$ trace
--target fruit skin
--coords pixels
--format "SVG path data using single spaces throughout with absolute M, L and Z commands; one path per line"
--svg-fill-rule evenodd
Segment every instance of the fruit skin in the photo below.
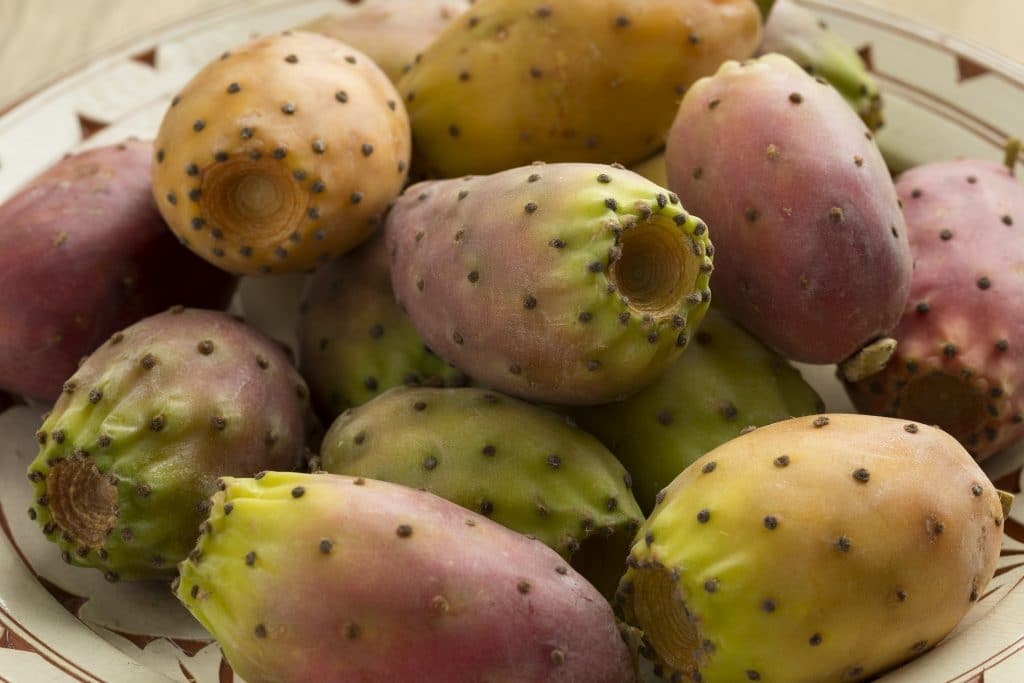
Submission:
M 222 312 L 177 308 L 145 319 L 110 338 L 65 383 L 64 392 L 36 434 L 41 449 L 27 472 L 35 494 L 29 513 L 70 564 L 101 569 L 109 580 L 169 578 L 196 542 L 198 526 L 208 512 L 207 503 L 220 475 L 251 475 L 266 469 L 296 469 L 304 456 L 304 417 L 307 389 L 277 343 Z
M 670 184 L 688 208 L 704 218 L 711 227 L 719 253 L 714 280 L 717 304 L 759 339 L 789 359 L 809 363 L 841 362 L 867 343 L 884 336 L 897 324 L 908 296 L 912 264 L 904 221 L 893 185 L 873 137 L 833 87 L 811 77 L 784 55 L 768 55 L 745 63 L 727 62 L 714 77 L 699 81 L 685 96 L 667 143 L 667 161 Z
M 1024 187 L 1000 164 L 977 160 L 935 162 L 904 172 L 896 182 L 909 230 L 910 245 L 915 262 L 910 294 L 900 322 L 892 335 L 899 341 L 895 355 L 882 373 L 846 387 L 858 411 L 914 419 L 939 426 L 955 436 L 980 461 L 1024 437 L 1024 317 L 1018 305 L 1024 296 L 1020 267 L 1024 259 Z
M 328 431 L 320 451 L 320 467 L 327 472 L 378 479 L 425 490 L 480 513 L 516 531 L 536 538 L 555 550 L 610 598 L 624 570 L 629 544 L 643 517 L 630 489 L 632 479 L 617 459 L 592 436 L 557 414 L 487 390 L 471 388 L 396 388 L 339 417 Z
M 631 166 L 630 169 L 658 185 L 664 187 L 668 187 L 668 181 L 665 154 L 663 149 L 652 156 Z
M 118 144 L 102 147 L 65 157 L 0 206 L 0 355 L 0 389 L 45 401 L 56 400 L 64 380 L 74 372 L 78 363 L 116 330 L 177 304 L 220 309 L 228 305 L 236 283 L 233 277 L 209 266 L 178 244 L 154 207 L 150 191 L 151 142 L 128 140 Z
M 830 29 L 827 23 L 817 17 L 809 10 L 789 0 L 778 0 L 772 8 L 764 27 L 760 53 L 779 53 L 791 58 L 810 74 L 822 77 L 835 87 L 871 130 L 878 130 L 884 124 L 883 105 L 878 84 L 870 74 L 865 63 L 851 45 Z
M 979 467 L 953 438 L 940 430 L 911 422 L 871 416 L 837 414 L 789 420 L 758 429 L 713 450 L 684 471 L 670 486 L 638 536 L 619 592 L 627 621 L 644 630 L 649 645 L 670 672 L 676 670 L 689 677 L 698 669 L 705 683 L 746 680 L 813 682 L 863 680 L 917 656 L 948 634 L 984 591 L 994 572 L 999 553 L 1004 514 L 999 495 Z
M 328 425 L 347 408 L 363 404 L 390 388 L 404 384 L 423 384 L 431 386 L 464 386 L 468 380 L 464 373 L 448 365 L 426 347 L 406 315 L 396 303 L 392 289 L 383 234 L 379 234 L 357 249 L 316 271 L 309 283 L 301 307 L 298 333 L 301 371 L 309 384 L 314 404 L 323 421 Z
M 326 15 L 300 26 L 300 30 L 321 34 L 348 44 L 365 53 L 396 83 L 410 67 L 417 55 L 423 50 L 448 26 L 472 6 L 472 0 L 419 0 L 411 3 L 407 0 L 374 0 L 373 2 L 341 13 Z
M 649 0 L 641 4 L 629 0 L 480 0 L 426 49 L 397 86 L 408 106 L 415 138 L 417 163 L 429 178 L 497 172 L 537 160 L 552 162 L 619 162 L 629 165 L 645 158 L 661 147 L 682 93 L 699 77 L 712 73 L 725 59 L 743 59 L 753 54 L 760 40 L 760 15 L 752 0 Z
M 387 218 L 386 241 L 392 256 L 392 282 L 397 298 L 430 348 L 486 386 L 529 400 L 561 404 L 595 404 L 622 398 L 654 380 L 680 355 L 705 311 L 711 296 L 708 284 L 713 252 L 705 222 L 685 211 L 674 194 L 621 167 L 586 164 L 554 164 L 523 167 L 488 176 L 425 182 L 408 188 Z
M 622 402 L 570 410 L 569 414 L 582 427 L 599 438 L 630 472 L 634 492 L 644 511 L 648 513 L 653 509 L 656 495 L 690 464 L 712 449 L 739 435 L 752 426 L 762 426 L 791 417 L 807 415 L 825 411 L 821 399 L 798 371 L 712 306 L 689 348 L 661 378 Z
M 303 32 L 289 32 L 248 41 L 203 68 L 174 99 L 160 126 L 153 163 L 153 192 L 161 212 L 174 232 L 196 253 L 226 271 L 251 275 L 308 271 L 364 242 L 380 224 L 390 201 L 401 191 L 406 179 L 411 146 L 408 118 L 400 98 L 385 74 L 364 54 L 331 38 Z
M 224 478 L 222 491 L 214 495 L 209 523 L 196 548 L 195 560 L 183 562 L 175 594 L 217 639 L 233 669 L 251 683 L 385 681 L 421 681 L 425 683 L 472 683 L 478 681 L 632 683 L 635 679 L 632 662 L 608 603 L 555 553 L 542 545 L 436 496 L 386 482 L 337 475 L 268 472 L 260 479 Z

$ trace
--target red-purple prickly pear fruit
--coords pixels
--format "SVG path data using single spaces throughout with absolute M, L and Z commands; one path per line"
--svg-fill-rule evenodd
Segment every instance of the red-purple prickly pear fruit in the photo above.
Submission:
M 590 164 L 550 164 L 518 168 L 492 175 L 421 183 L 407 189 L 387 218 L 386 233 L 394 291 L 429 348 L 481 383 L 524 399 L 559 404 L 593 404 L 619 400 L 656 379 L 680 356 L 708 307 L 713 248 L 704 221 L 686 212 L 674 194 L 621 167 Z
M 662 145 L 682 93 L 699 77 L 712 73 L 723 60 L 750 57 L 760 41 L 760 15 L 751 0 L 531 0 L 482 0 L 444 31 L 417 59 L 398 87 L 407 104 L 415 136 L 416 162 L 431 178 L 493 173 L 539 160 L 551 162 L 620 162 L 628 165 L 646 158 Z
M 714 77 L 701 80 L 686 94 L 668 140 L 667 159 L 670 184 L 688 208 L 704 218 L 712 228 L 717 251 L 715 282 L 716 302 L 749 331 L 787 358 L 808 363 L 832 363 L 844 360 L 866 344 L 889 333 L 899 320 L 909 292 L 912 265 L 904 221 L 893 184 L 871 133 L 834 88 L 810 76 L 787 57 L 772 54 L 745 63 L 727 62 Z
M 473 5 L 472 0 L 375 0 L 355 9 L 321 17 L 300 26 L 300 30 L 321 34 L 343 42 L 365 53 L 395 82 L 410 68 L 416 56 L 423 50 L 450 24 Z
M 193 251 L 226 271 L 245 274 L 301 272 L 327 262 L 366 240 L 381 223 L 384 212 L 405 183 L 411 147 L 408 118 L 394 86 L 370 58 L 338 41 L 315 34 L 296 32 L 256 39 L 238 47 L 203 68 L 171 103 L 158 133 L 153 169 L 153 190 L 160 209 L 172 229 Z
M 133 140 L 65 157 L 0 207 L 0 389 L 46 401 L 57 399 L 64 381 L 74 372 L 81 358 L 89 354 L 115 331 L 176 304 L 212 308 L 226 307 L 235 288 L 235 279 L 203 262 L 177 243 L 154 207 L 150 189 L 151 143 Z
M 193 555 L 180 565 L 181 579 L 174 584 L 175 594 L 218 640 L 230 665 L 250 683 L 332 683 L 412 681 L 419 683 L 478 683 L 482 681 L 529 683 L 634 683 L 634 665 L 607 601 L 552 549 L 432 494 L 381 481 L 337 475 L 269 472 L 254 479 L 225 478 L 212 500 L 212 512 Z
M 426 346 L 407 316 L 395 302 L 383 234 L 376 234 L 370 241 L 317 271 L 309 283 L 302 305 L 298 331 L 300 370 L 308 382 L 315 407 L 325 424 L 329 424 L 346 409 L 363 404 L 390 388 L 402 385 L 463 386 L 469 382 L 466 374 L 444 362 Z
M 1004 166 L 984 161 L 964 160 L 932 163 L 904 172 L 895 184 L 903 203 L 915 265 L 910 294 L 903 316 L 892 335 L 899 341 L 896 353 L 883 372 L 846 387 L 859 411 L 934 423 L 954 436 L 980 461 L 1024 437 L 1024 280 L 1020 275 L 1024 257 L 1024 185 L 1015 180 Z
M 36 434 L 40 452 L 27 471 L 35 496 L 29 512 L 69 564 L 100 569 L 110 581 L 121 579 L 169 578 L 194 545 L 220 475 L 250 476 L 266 469 L 296 469 L 303 459 L 307 388 L 277 343 L 225 313 L 178 308 L 145 319 L 111 337 L 65 382 L 63 394 Z

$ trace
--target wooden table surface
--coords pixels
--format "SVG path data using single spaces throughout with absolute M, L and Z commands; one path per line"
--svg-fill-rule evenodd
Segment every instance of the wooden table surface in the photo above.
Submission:
M 247 0 L 0 0 L 0 100 L 0 110 L 7 103 L 30 92 L 56 75 L 105 49 L 198 12 L 236 3 L 244 4 Z M 860 0 L 992 49 L 1024 62 L 1024 0 Z

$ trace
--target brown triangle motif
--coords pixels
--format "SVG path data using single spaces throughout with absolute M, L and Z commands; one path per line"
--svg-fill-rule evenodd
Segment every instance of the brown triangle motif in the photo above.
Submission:
M 1020 478 L 1021 478 L 1022 468 L 1019 467 L 1010 472 L 993 481 L 993 485 L 998 489 L 1014 494 L 1021 493 Z
M 984 683 L 985 677 L 983 671 L 977 675 L 965 683 Z
M 958 82 L 962 82 L 985 74 L 990 73 L 990 69 L 987 67 L 971 60 L 963 56 L 957 56 L 957 62 Z
M 233 671 L 225 658 L 222 657 L 219 669 L 219 683 L 234 683 L 235 680 Z
M 0 622 L 0 649 L 10 649 L 37 653 L 38 651 L 35 647 L 15 633 L 2 622 Z
M 155 68 L 156 62 L 157 49 L 155 47 L 146 51 L 136 54 L 131 57 L 132 60 Z
M 873 47 L 871 44 L 867 44 L 858 49 L 857 52 L 861 58 L 869 72 L 874 72 L 873 53 Z
M 82 141 L 86 140 L 105 128 L 110 124 L 102 122 L 79 113 L 78 118 L 81 131 Z

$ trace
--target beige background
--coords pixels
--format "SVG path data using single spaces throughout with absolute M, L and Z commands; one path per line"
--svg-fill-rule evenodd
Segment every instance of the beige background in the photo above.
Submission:
M 157 28 L 197 13 L 232 4 L 245 4 L 246 0 L 0 0 L 0 107 L 30 92 L 60 73 L 95 54 Z M 1001 52 L 1024 63 L 1024 0 L 861 0 L 868 4 L 880 7 Z

